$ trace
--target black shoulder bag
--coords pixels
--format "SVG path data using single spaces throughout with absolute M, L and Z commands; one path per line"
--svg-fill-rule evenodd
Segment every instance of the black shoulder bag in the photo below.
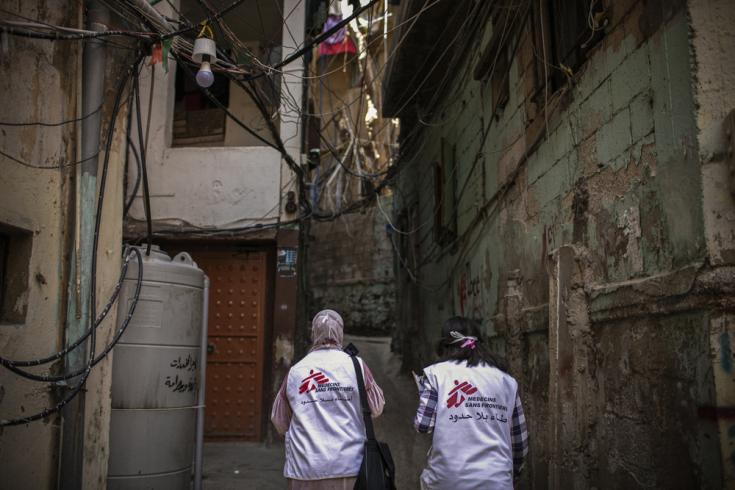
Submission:
M 395 490 L 395 465 L 389 447 L 376 439 L 367 397 L 362 370 L 356 356 L 359 351 L 352 343 L 345 348 L 346 353 L 350 355 L 354 366 L 357 380 L 361 405 L 367 437 L 363 453 L 363 459 L 354 489 L 359 490 Z

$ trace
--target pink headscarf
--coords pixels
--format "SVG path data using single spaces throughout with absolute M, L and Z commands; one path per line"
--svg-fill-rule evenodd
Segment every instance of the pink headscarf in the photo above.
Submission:
M 312 321 L 311 338 L 312 336 L 312 349 L 327 346 L 333 346 L 341 349 L 343 340 L 343 319 L 337 312 L 328 309 L 323 310 L 316 314 Z

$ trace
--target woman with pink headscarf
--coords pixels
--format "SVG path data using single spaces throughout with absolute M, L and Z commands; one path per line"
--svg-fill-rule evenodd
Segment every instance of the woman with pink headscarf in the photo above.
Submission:
M 274 402 L 271 419 L 278 433 L 285 437 L 286 462 L 284 472 L 291 490 L 340 490 L 353 488 L 361 466 L 363 450 L 366 438 L 355 368 L 349 355 L 342 350 L 343 334 L 343 321 L 340 315 L 332 310 L 323 310 L 314 317 L 311 330 L 312 346 L 308 354 L 291 368 L 283 382 Z M 376 383 L 366 364 L 360 358 L 371 416 L 376 417 L 382 413 L 385 402 L 382 391 Z

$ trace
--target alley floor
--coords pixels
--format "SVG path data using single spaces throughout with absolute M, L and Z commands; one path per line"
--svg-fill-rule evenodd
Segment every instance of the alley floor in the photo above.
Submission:
M 400 373 L 401 359 L 390 351 L 390 337 L 368 337 L 346 336 L 344 341 L 354 343 L 360 351 L 360 355 L 370 368 L 379 386 L 383 389 L 386 402 L 384 414 L 375 421 L 376 434 L 379 440 L 389 443 L 396 467 L 396 483 L 398 489 L 419 489 L 418 481 L 431 441 L 431 437 L 416 432 L 412 425 L 418 402 L 418 392 L 411 375 Z
M 411 426 L 417 403 L 416 388 L 409 375 L 400 375 L 400 359 L 390 352 L 390 337 L 366 337 L 346 336 L 345 343 L 352 342 L 358 347 L 361 356 L 370 368 L 384 392 L 386 403 L 384 414 L 375 421 L 377 437 L 389 444 L 396 464 L 397 474 L 397 489 L 418 489 L 418 480 L 430 442 L 430 438 L 416 433 Z M 233 490 L 237 489 L 280 490 L 286 488 L 286 482 L 282 475 L 284 460 L 283 446 L 279 443 L 270 446 L 252 443 L 209 443 L 205 445 L 204 478 L 204 490 Z
M 274 445 L 270 447 L 256 443 L 238 443 L 225 442 L 221 443 L 205 443 L 203 486 L 205 490 L 240 490 L 247 489 L 270 490 L 281 490 L 286 488 L 286 483 L 283 477 L 284 452 L 282 445 Z

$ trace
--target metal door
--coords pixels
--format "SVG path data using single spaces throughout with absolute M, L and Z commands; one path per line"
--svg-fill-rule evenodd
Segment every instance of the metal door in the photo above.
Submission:
M 206 380 L 205 436 L 210 440 L 234 440 L 261 441 L 261 422 L 264 352 L 264 335 L 267 275 L 265 252 L 248 252 L 222 251 L 196 253 L 196 261 L 210 278 L 208 353 Z

